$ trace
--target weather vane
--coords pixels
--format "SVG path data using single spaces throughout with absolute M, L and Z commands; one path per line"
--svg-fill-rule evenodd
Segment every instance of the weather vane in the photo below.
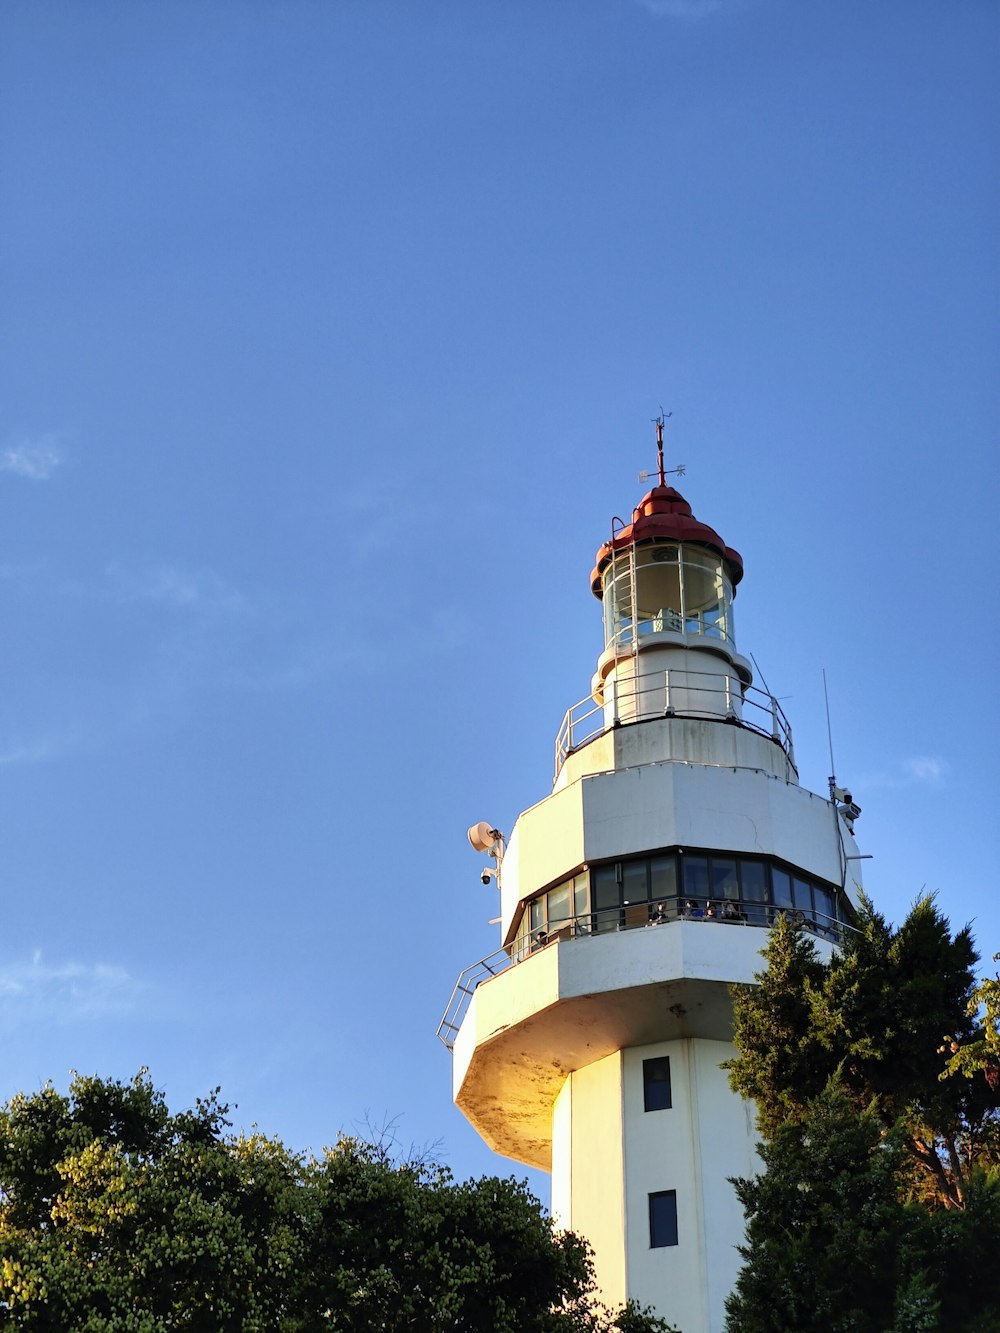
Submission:
M 661 404 L 659 415 L 653 419 L 656 429 L 658 464 L 657 472 L 659 486 L 666 486 L 666 476 L 674 474 L 681 476 L 685 475 L 685 464 L 680 464 L 671 469 L 664 469 L 664 433 L 665 423 L 673 414 L 664 412 Z M 650 479 L 654 474 L 647 471 L 640 471 L 638 475 L 639 482 L 644 482 Z

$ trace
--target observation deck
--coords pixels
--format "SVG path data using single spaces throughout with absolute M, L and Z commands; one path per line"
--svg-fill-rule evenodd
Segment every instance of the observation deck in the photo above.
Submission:
M 759 903 L 752 916 L 739 909 L 734 917 L 706 915 L 711 899 L 692 899 L 680 904 L 672 902 L 654 903 L 648 920 L 644 922 L 625 921 L 616 928 L 616 933 L 651 927 L 669 926 L 672 922 L 689 921 L 707 929 L 722 926 L 748 927 L 752 930 L 768 929 L 783 916 L 807 930 L 818 943 L 837 946 L 854 927 L 814 908 L 806 910 Z M 451 1051 L 473 997 L 479 987 L 543 950 L 568 941 L 595 938 L 592 912 L 568 919 L 555 930 L 533 939 L 527 950 L 516 940 L 476 961 L 460 973 L 437 1031 L 438 1038 Z M 766 947 L 766 939 L 755 936 L 752 949 L 757 954 Z
M 686 666 L 654 670 L 630 677 L 616 673 L 599 700 L 591 695 L 568 708 L 557 732 L 555 743 L 554 783 L 558 783 L 567 758 L 598 738 L 629 723 L 665 718 L 681 718 L 720 722 L 745 728 L 774 742 L 784 758 L 785 777 L 797 778 L 791 726 L 775 696 L 752 685 L 735 682 L 731 674 L 696 670 Z
M 500 951 L 463 972 L 438 1034 L 454 1053 L 454 1100 L 491 1148 L 510 1158 L 544 1170 L 551 1170 L 553 1106 L 567 1076 L 621 1049 L 689 1038 L 729 1043 L 732 1035 L 731 985 L 751 982 L 763 966 L 760 955 L 769 935 L 746 922 L 729 925 L 707 919 L 681 918 L 648 929 L 597 934 L 575 933 L 576 922 L 516 965 Z M 835 941 L 817 935 L 819 953 L 828 958 Z M 844 927 L 827 922 L 831 936 Z

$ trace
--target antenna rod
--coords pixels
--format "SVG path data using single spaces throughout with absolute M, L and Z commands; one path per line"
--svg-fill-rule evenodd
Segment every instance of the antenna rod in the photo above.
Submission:
M 829 779 L 831 798 L 833 798 L 833 792 L 836 785 L 835 768 L 829 700 L 825 667 L 822 671 L 826 717 L 830 758 L 830 767 L 831 771 Z
M 655 419 L 657 444 L 659 485 L 665 488 L 664 445 L 664 427 L 666 419 L 670 417 L 672 413 L 665 414 L 661 406 L 660 414 Z

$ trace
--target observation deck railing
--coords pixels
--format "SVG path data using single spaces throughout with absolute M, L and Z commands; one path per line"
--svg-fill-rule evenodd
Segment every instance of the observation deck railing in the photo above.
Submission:
M 796 925 L 820 938 L 837 945 L 842 944 L 847 933 L 856 932 L 856 927 L 815 910 L 803 910 L 766 903 L 748 902 L 731 904 L 735 915 L 725 916 L 726 904 L 721 904 L 719 916 L 706 915 L 713 900 L 688 898 L 682 904 L 675 900 L 659 903 L 642 904 L 649 909 L 648 919 L 641 921 L 627 921 L 624 914 L 634 912 L 639 905 L 605 909 L 562 920 L 547 931 L 537 931 L 527 938 L 522 937 L 484 957 L 465 969 L 459 976 L 437 1031 L 438 1038 L 451 1051 L 475 991 L 481 985 L 556 942 L 583 939 L 630 930 L 670 924 L 679 920 L 698 921 L 707 927 L 715 925 L 769 928 L 781 917 L 787 917 Z M 606 919 L 616 913 L 620 914 L 617 925 L 608 924 Z M 605 919 L 600 929 L 594 929 L 597 916 Z
M 658 716 L 700 718 L 739 725 L 769 738 L 781 748 L 794 771 L 795 763 L 791 727 L 777 699 L 772 695 L 753 686 L 735 687 L 732 676 L 674 668 L 644 674 L 637 679 L 619 681 L 617 677 L 610 682 L 610 697 L 602 705 L 589 696 L 567 709 L 556 736 L 554 779 L 558 778 L 567 757 L 601 735 L 626 723 L 650 720 Z

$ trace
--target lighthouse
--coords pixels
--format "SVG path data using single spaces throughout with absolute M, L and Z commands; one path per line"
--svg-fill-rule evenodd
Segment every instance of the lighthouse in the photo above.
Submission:
M 603 611 L 603 635 L 587 698 L 568 709 L 556 731 L 552 793 L 520 814 L 508 835 L 487 820 L 468 831 L 474 847 L 491 859 L 482 872 L 500 886 L 500 946 L 460 975 L 438 1034 L 453 1051 L 453 1099 L 491 1149 L 511 1159 L 551 1172 L 552 1217 L 591 1242 L 601 1297 L 611 1305 L 634 1299 L 690 1333 L 722 1333 L 725 1301 L 739 1270 L 744 1217 L 729 1179 L 756 1171 L 754 1108 L 731 1091 L 722 1063 L 733 1054 L 730 986 L 753 981 L 773 922 L 788 913 L 815 937 L 820 954 L 827 957 L 852 921 L 860 860 L 853 832 L 858 806 L 832 780 L 825 796 L 799 786 L 790 726 L 776 698 L 755 686 L 750 661 L 738 651 L 733 605 L 745 571 L 742 559 L 666 480 L 662 416 L 657 422 L 657 480 L 626 521 L 615 518 L 597 553 L 589 584 Z

